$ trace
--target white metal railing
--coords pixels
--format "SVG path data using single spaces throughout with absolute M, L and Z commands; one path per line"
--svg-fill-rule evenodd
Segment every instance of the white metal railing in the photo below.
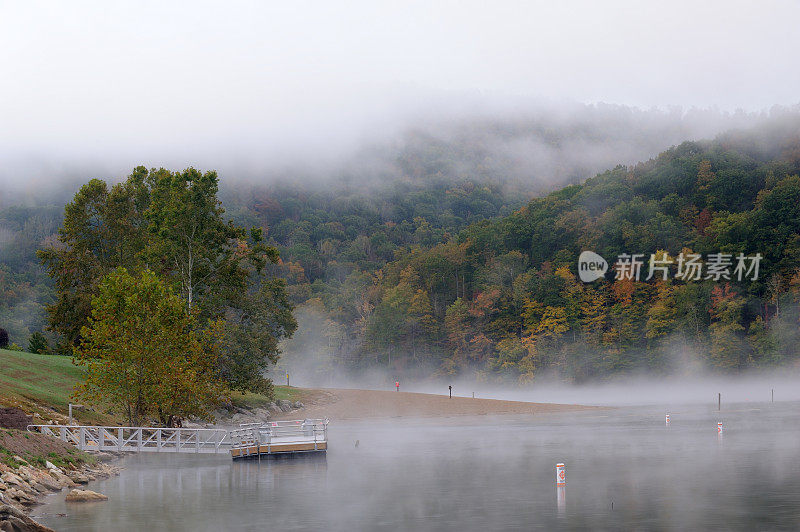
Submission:
M 234 429 L 229 432 L 229 441 L 233 449 L 256 445 L 269 446 L 275 444 L 314 443 L 316 448 L 318 443 L 327 443 L 327 433 L 328 419 L 304 419 L 306 420 L 283 421 L 276 421 L 260 423 L 251 423 L 241 424 L 239 429 Z
M 28 425 L 28 430 L 56 437 L 66 442 L 74 444 L 81 450 L 108 451 L 155 452 L 208 453 L 227 452 L 232 444 L 227 430 L 221 429 L 171 428 L 147 427 L 76 426 L 64 425 Z

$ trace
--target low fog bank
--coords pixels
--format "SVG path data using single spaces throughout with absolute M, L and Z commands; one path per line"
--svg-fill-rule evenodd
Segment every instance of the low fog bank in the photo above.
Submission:
M 0 149 L 0 207 L 16 204 L 36 205 L 67 202 L 81 183 L 95 177 L 115 182 L 124 179 L 136 165 L 181 169 L 191 166 L 219 171 L 223 191 L 278 183 L 312 186 L 332 182 L 347 186 L 370 187 L 401 179 L 459 178 L 511 183 L 527 194 L 546 192 L 563 185 L 578 182 L 619 164 L 631 164 L 649 158 L 682 141 L 710 138 L 727 131 L 757 127 L 778 127 L 783 135 L 787 120 L 798 122 L 800 106 L 780 107 L 754 112 L 679 107 L 643 109 L 622 105 L 551 102 L 458 93 L 399 98 L 400 104 L 379 106 L 356 114 L 357 120 L 344 113 L 321 117 L 314 124 L 293 125 L 290 132 L 267 122 L 248 129 L 207 131 L 202 128 L 156 143 L 152 137 L 114 139 L 113 135 L 91 142 L 8 144 Z
M 601 381 L 593 381 L 576 384 L 563 382 L 556 377 L 543 377 L 528 385 L 521 385 L 511 382 L 504 384 L 492 384 L 464 377 L 434 377 L 423 379 L 408 378 L 374 368 L 355 372 L 328 367 L 323 370 L 292 362 L 281 361 L 270 375 L 278 384 L 285 384 L 286 373 L 290 374 L 290 384 L 297 387 L 384 390 L 395 391 L 395 382 L 400 382 L 400 391 L 448 395 L 450 385 L 454 396 L 483 398 L 533 402 L 609 406 L 661 405 L 665 407 L 685 405 L 708 405 L 716 408 L 720 393 L 723 410 L 734 405 L 763 403 L 772 401 L 779 402 L 800 401 L 800 371 L 795 368 L 787 368 L 728 375 L 705 373 L 694 375 L 620 375 Z

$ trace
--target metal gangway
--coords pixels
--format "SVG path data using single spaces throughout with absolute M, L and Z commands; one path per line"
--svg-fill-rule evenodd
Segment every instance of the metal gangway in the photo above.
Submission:
M 78 449 L 86 451 L 147 452 L 214 453 L 228 452 L 232 446 L 228 431 L 223 429 L 139 427 L 105 426 L 49 425 L 28 425 L 27 430 L 55 437 L 75 445 Z
M 244 458 L 258 458 L 297 454 L 314 453 L 323 453 L 327 451 L 327 435 L 328 419 L 306 419 L 290 421 L 279 421 L 241 424 L 239 429 L 229 431 L 230 451 L 233 459 Z

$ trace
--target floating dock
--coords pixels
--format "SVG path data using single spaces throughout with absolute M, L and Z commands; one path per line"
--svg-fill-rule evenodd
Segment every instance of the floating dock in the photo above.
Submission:
M 265 459 L 303 455 L 320 454 L 327 452 L 327 419 L 307 419 L 301 420 L 242 424 L 239 429 L 229 431 L 230 451 L 232 459 Z

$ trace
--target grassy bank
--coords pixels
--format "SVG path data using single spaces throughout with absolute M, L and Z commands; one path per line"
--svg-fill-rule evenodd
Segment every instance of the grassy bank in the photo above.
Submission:
M 16 351 L 0 350 L 0 406 L 17 406 L 30 413 L 38 413 L 44 420 L 53 419 L 53 410 L 63 416 L 67 415 L 69 402 L 74 402 L 71 398 L 74 388 L 83 380 L 83 369 L 74 365 L 70 357 L 34 354 Z M 78 422 L 86 424 L 114 424 L 123 421 L 110 415 L 86 409 L 74 409 L 73 414 Z M 271 400 L 263 395 L 231 393 L 232 403 L 238 407 L 263 406 Z M 301 389 L 282 386 L 274 386 L 276 399 L 303 400 L 304 393 Z
M 38 413 L 44 420 L 53 419 L 53 410 L 63 416 L 67 415 L 70 398 L 75 386 L 83 379 L 83 369 L 73 365 L 70 357 L 32 354 L 16 351 L 0 350 L 0 404 L 7 406 L 17 406 L 30 413 Z M 73 414 L 79 422 L 89 424 L 109 423 L 114 421 L 112 416 L 84 409 L 74 409 Z
M 76 449 L 71 445 L 54 438 L 40 434 L 11 429 L 0 429 L 0 462 L 14 469 L 24 464 L 19 458 L 38 468 L 44 468 L 47 461 L 59 467 L 68 468 L 73 465 L 78 466 L 82 464 L 96 464 L 96 459 L 90 455 Z

